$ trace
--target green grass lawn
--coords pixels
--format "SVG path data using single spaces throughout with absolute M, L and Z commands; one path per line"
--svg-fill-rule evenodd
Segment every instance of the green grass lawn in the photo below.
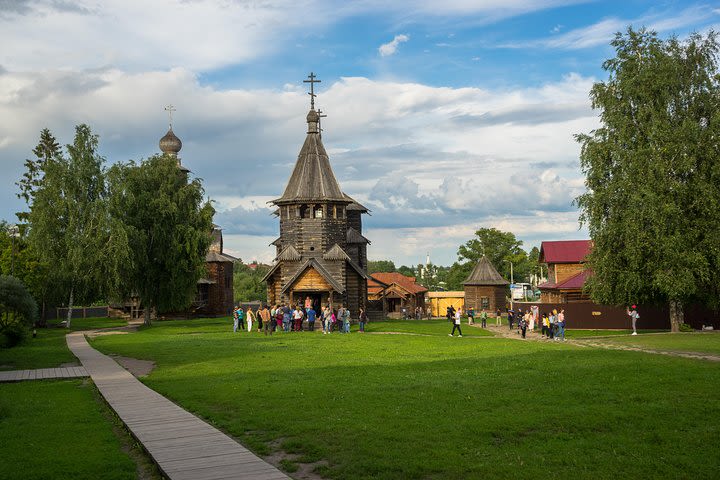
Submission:
M 686 352 L 707 353 L 720 355 L 720 332 L 708 332 L 698 333 L 681 333 L 646 335 L 639 334 L 635 336 L 615 338 L 609 340 L 615 343 L 619 343 L 651 349 Z
M 567 338 L 601 337 L 608 336 L 629 335 L 633 332 L 631 329 L 619 330 L 576 329 L 566 329 L 565 334 Z M 640 334 L 645 333 L 657 333 L 667 331 L 665 330 L 639 330 Z
M 427 335 L 442 335 L 447 336 L 452 330 L 452 324 L 446 319 L 433 319 L 431 320 L 392 320 L 373 322 L 366 324 L 366 332 L 390 332 L 409 333 Z M 493 336 L 489 331 L 473 327 L 467 325 L 467 320 L 463 319 L 461 327 L 464 336 Z
M 123 450 L 122 442 L 114 432 L 109 410 L 104 404 L 96 399 L 92 384 L 84 380 L 44 380 L 4 384 L 0 385 L 0 438 L 2 442 L 2 460 L 0 464 L 0 478 L 5 480 L 88 479 L 136 479 L 136 464 Z
M 562 344 L 508 340 L 465 341 L 438 333 L 430 336 L 285 334 L 269 336 L 231 332 L 230 320 L 161 322 L 132 335 L 97 337 L 91 343 L 101 351 L 157 361 L 157 368 L 143 382 L 237 438 L 262 456 L 271 452 L 276 441 L 286 453 L 298 455 L 283 462 L 290 469 L 297 463 L 327 462 L 315 468 L 323 477 L 341 479 L 442 479 L 571 478 L 594 479 L 637 478 L 716 478 L 720 460 L 712 447 L 720 437 L 720 406 L 716 401 L 720 370 L 715 363 L 634 352 L 597 350 Z M 369 325 L 393 331 L 393 321 Z M 411 328 L 399 321 L 394 329 Z
M 120 319 L 92 318 L 86 319 L 75 319 L 71 324 L 71 329 L 51 327 L 37 329 L 37 337 L 33 339 L 30 334 L 21 345 L 10 348 L 0 348 L 0 370 L 30 369 L 56 367 L 64 363 L 76 362 L 76 358 L 72 354 L 67 347 L 65 336 L 69 331 L 84 330 L 98 328 L 116 327 L 126 325 L 127 321 Z

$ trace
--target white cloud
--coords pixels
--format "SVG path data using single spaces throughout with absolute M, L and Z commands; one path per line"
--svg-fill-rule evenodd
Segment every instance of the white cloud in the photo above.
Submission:
M 399 34 L 394 37 L 393 40 L 385 44 L 382 44 L 378 49 L 379 54 L 384 57 L 386 56 L 390 56 L 395 54 L 400 44 L 408 41 L 410 36 L 403 34 Z
M 596 128 L 598 121 L 589 104 L 588 93 L 593 79 L 571 74 L 557 82 L 520 89 L 453 88 L 353 77 L 324 85 L 316 101 L 329 116 L 324 120 L 324 139 L 337 178 L 344 190 L 374 211 L 364 222 L 373 233 L 371 251 L 392 253 L 410 229 L 460 232 L 449 238 L 416 235 L 418 248 L 425 249 L 430 241 L 440 242 L 433 250 L 438 263 L 450 262 L 465 230 L 483 223 L 523 218 L 530 224 L 545 213 L 561 215 L 558 231 L 575 230 L 577 214 L 569 201 L 582 189 L 582 178 L 577 165 L 578 146 L 571 135 Z M 184 69 L 135 73 L 109 69 L 76 72 L 53 70 L 42 72 L 0 74 L 0 117 L 14 120 L 0 124 L 0 190 L 4 191 L 2 217 L 9 219 L 20 206 L 12 191 L 42 127 L 49 127 L 63 145 L 72 141 L 72 126 L 86 121 L 100 137 L 101 152 L 110 162 L 146 157 L 157 151 L 157 143 L 167 127 L 163 105 L 175 103 L 174 130 L 183 141 L 182 162 L 203 180 L 207 195 L 217 201 L 217 222 L 226 229 L 228 247 L 242 257 L 263 259 L 262 251 L 277 232 L 277 220 L 265 203 L 282 193 L 305 136 L 306 93 L 300 88 L 288 88 L 281 82 L 273 89 L 221 89 L 201 85 L 196 74 Z M 397 262 L 405 262 L 411 253 L 398 252 Z M 262 236 L 265 245 L 247 239 Z
M 695 26 L 699 23 L 708 19 L 712 16 L 712 11 L 702 6 L 694 6 L 679 12 L 655 13 L 642 16 L 635 19 L 626 19 L 615 17 L 609 17 L 587 26 L 571 30 L 563 34 L 543 39 L 526 42 L 518 42 L 502 45 L 503 47 L 512 48 L 541 47 L 573 50 L 589 48 L 604 45 L 608 45 L 616 33 L 625 31 L 630 24 L 637 28 L 644 25 L 649 29 L 662 33 L 668 32 L 673 33 L 677 30 Z M 559 30 L 558 26 L 553 29 L 551 33 L 555 34 Z

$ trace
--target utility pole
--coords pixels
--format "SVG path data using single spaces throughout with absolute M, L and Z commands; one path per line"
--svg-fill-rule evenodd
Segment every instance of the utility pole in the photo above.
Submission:
M 503 260 L 504 262 L 508 262 L 510 265 L 511 283 L 510 294 L 511 292 L 510 299 L 510 309 L 514 311 L 513 304 L 513 292 L 514 282 L 513 265 L 512 261 L 508 260 Z

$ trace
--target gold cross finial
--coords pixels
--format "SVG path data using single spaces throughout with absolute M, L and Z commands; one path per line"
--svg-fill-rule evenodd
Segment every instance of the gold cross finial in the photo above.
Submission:
M 312 72 L 308 75 L 309 80 L 303 80 L 304 83 L 310 83 L 310 90 L 309 94 L 311 97 L 311 109 L 314 109 L 314 100 L 316 96 L 314 92 L 314 83 L 319 83 L 322 81 L 320 80 L 316 80 L 316 75 Z
M 169 120 L 169 128 L 172 129 L 172 112 L 177 110 L 175 108 L 172 104 L 165 107 L 164 110 L 168 112 Z

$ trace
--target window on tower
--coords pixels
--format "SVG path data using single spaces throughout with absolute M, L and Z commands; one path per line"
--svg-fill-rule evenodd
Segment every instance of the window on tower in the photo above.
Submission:
M 314 218 L 323 218 L 323 207 L 320 205 L 314 207 Z

